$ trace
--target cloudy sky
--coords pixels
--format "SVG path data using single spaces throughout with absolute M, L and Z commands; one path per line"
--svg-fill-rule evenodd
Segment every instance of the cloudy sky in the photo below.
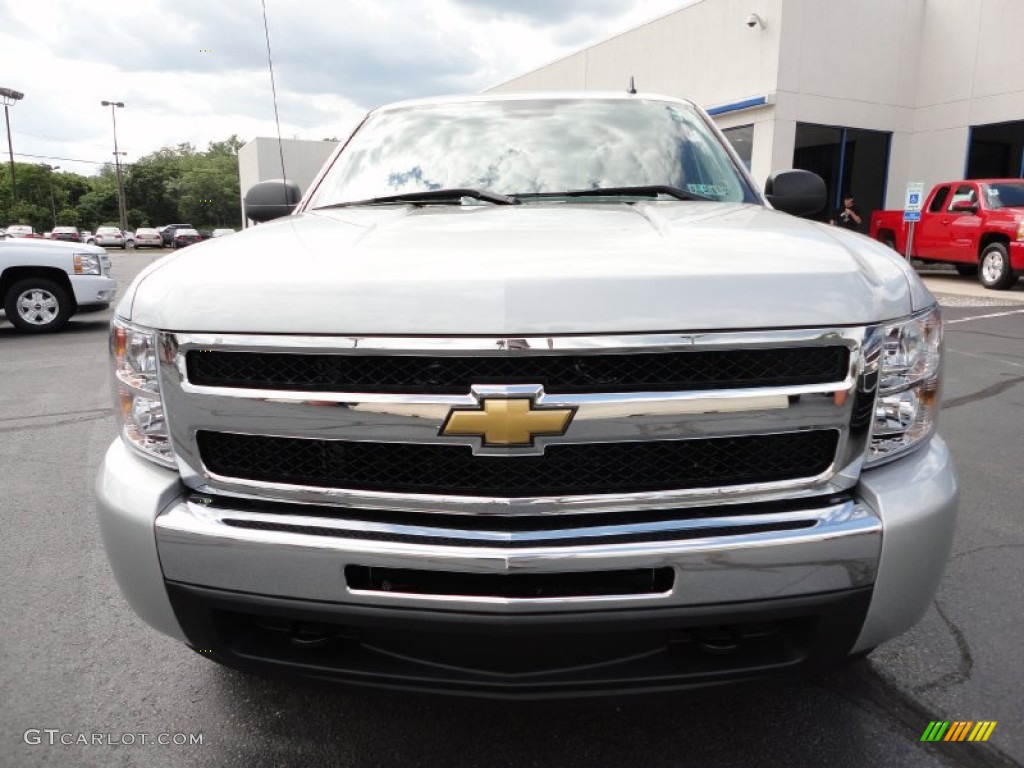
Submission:
M 245 139 L 276 134 L 260 0 L 14 0 L 0 3 L 0 86 L 22 91 L 26 97 L 11 109 L 12 136 L 17 161 L 46 162 L 82 173 L 92 173 L 113 151 L 110 109 L 101 108 L 100 100 L 123 101 L 127 107 L 117 110 L 118 142 L 128 161 L 164 146 L 190 141 L 200 148 L 234 133 Z M 444 94 L 476 92 L 573 51 L 680 8 L 693 0 L 266 0 L 283 137 L 316 139 L 345 135 L 365 110 L 395 100 Z

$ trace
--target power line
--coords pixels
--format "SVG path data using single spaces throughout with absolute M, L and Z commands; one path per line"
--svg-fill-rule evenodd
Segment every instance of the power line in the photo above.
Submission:
M 78 158 L 74 158 L 24 153 L 13 153 L 18 157 L 22 157 L 52 160 L 60 160 L 70 162 L 75 162 L 99 165 L 104 165 L 108 163 L 113 164 L 113 160 L 101 161 Z M 126 162 L 121 165 L 133 165 L 135 164 Z
M 114 164 L 114 160 L 102 161 L 85 159 L 23 153 L 16 152 L 13 154 L 17 157 L 51 160 L 60 160 L 68 162 L 76 162 L 97 165 Z M 189 171 L 195 173 L 210 173 L 217 172 L 217 169 L 207 168 L 191 168 Z M 139 163 L 130 163 L 122 160 L 121 165 L 125 167 L 133 166 Z M 184 158 L 169 158 L 178 161 L 186 159 Z

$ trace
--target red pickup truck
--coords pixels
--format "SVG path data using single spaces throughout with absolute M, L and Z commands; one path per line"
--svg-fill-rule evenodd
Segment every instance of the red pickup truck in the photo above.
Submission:
M 977 275 L 983 286 L 993 289 L 1008 289 L 1013 287 L 1024 270 L 1024 179 L 986 179 L 938 183 L 928 196 L 914 231 L 910 256 L 926 262 L 951 263 L 964 275 Z M 906 255 L 909 224 L 904 222 L 902 210 L 886 210 L 872 213 L 869 235 L 902 253 Z

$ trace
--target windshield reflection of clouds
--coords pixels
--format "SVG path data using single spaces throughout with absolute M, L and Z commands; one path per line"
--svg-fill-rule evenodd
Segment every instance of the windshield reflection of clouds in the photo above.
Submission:
M 429 105 L 383 112 L 370 118 L 349 144 L 313 198 L 312 207 L 418 191 L 466 187 L 508 194 L 542 193 L 604 187 L 667 185 L 728 201 L 754 200 L 720 145 L 695 112 L 684 105 L 654 101 L 590 100 L 526 100 Z

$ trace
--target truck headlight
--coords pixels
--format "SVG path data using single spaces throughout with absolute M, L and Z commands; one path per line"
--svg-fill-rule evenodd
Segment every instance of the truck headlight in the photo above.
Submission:
M 116 317 L 112 322 L 110 334 L 110 351 L 114 370 L 113 389 L 115 411 L 119 424 L 121 437 L 128 445 L 146 457 L 164 466 L 175 467 L 160 389 L 157 340 L 155 331 L 136 327 Z
M 866 466 L 876 466 L 898 457 L 924 444 L 934 432 L 939 405 L 942 341 L 942 324 L 937 306 L 906 320 L 886 325 L 882 330 L 882 344 L 878 365 L 879 379 Z
M 74 274 L 79 275 L 99 275 L 102 273 L 101 262 L 99 255 L 82 253 L 77 253 L 73 255 Z

